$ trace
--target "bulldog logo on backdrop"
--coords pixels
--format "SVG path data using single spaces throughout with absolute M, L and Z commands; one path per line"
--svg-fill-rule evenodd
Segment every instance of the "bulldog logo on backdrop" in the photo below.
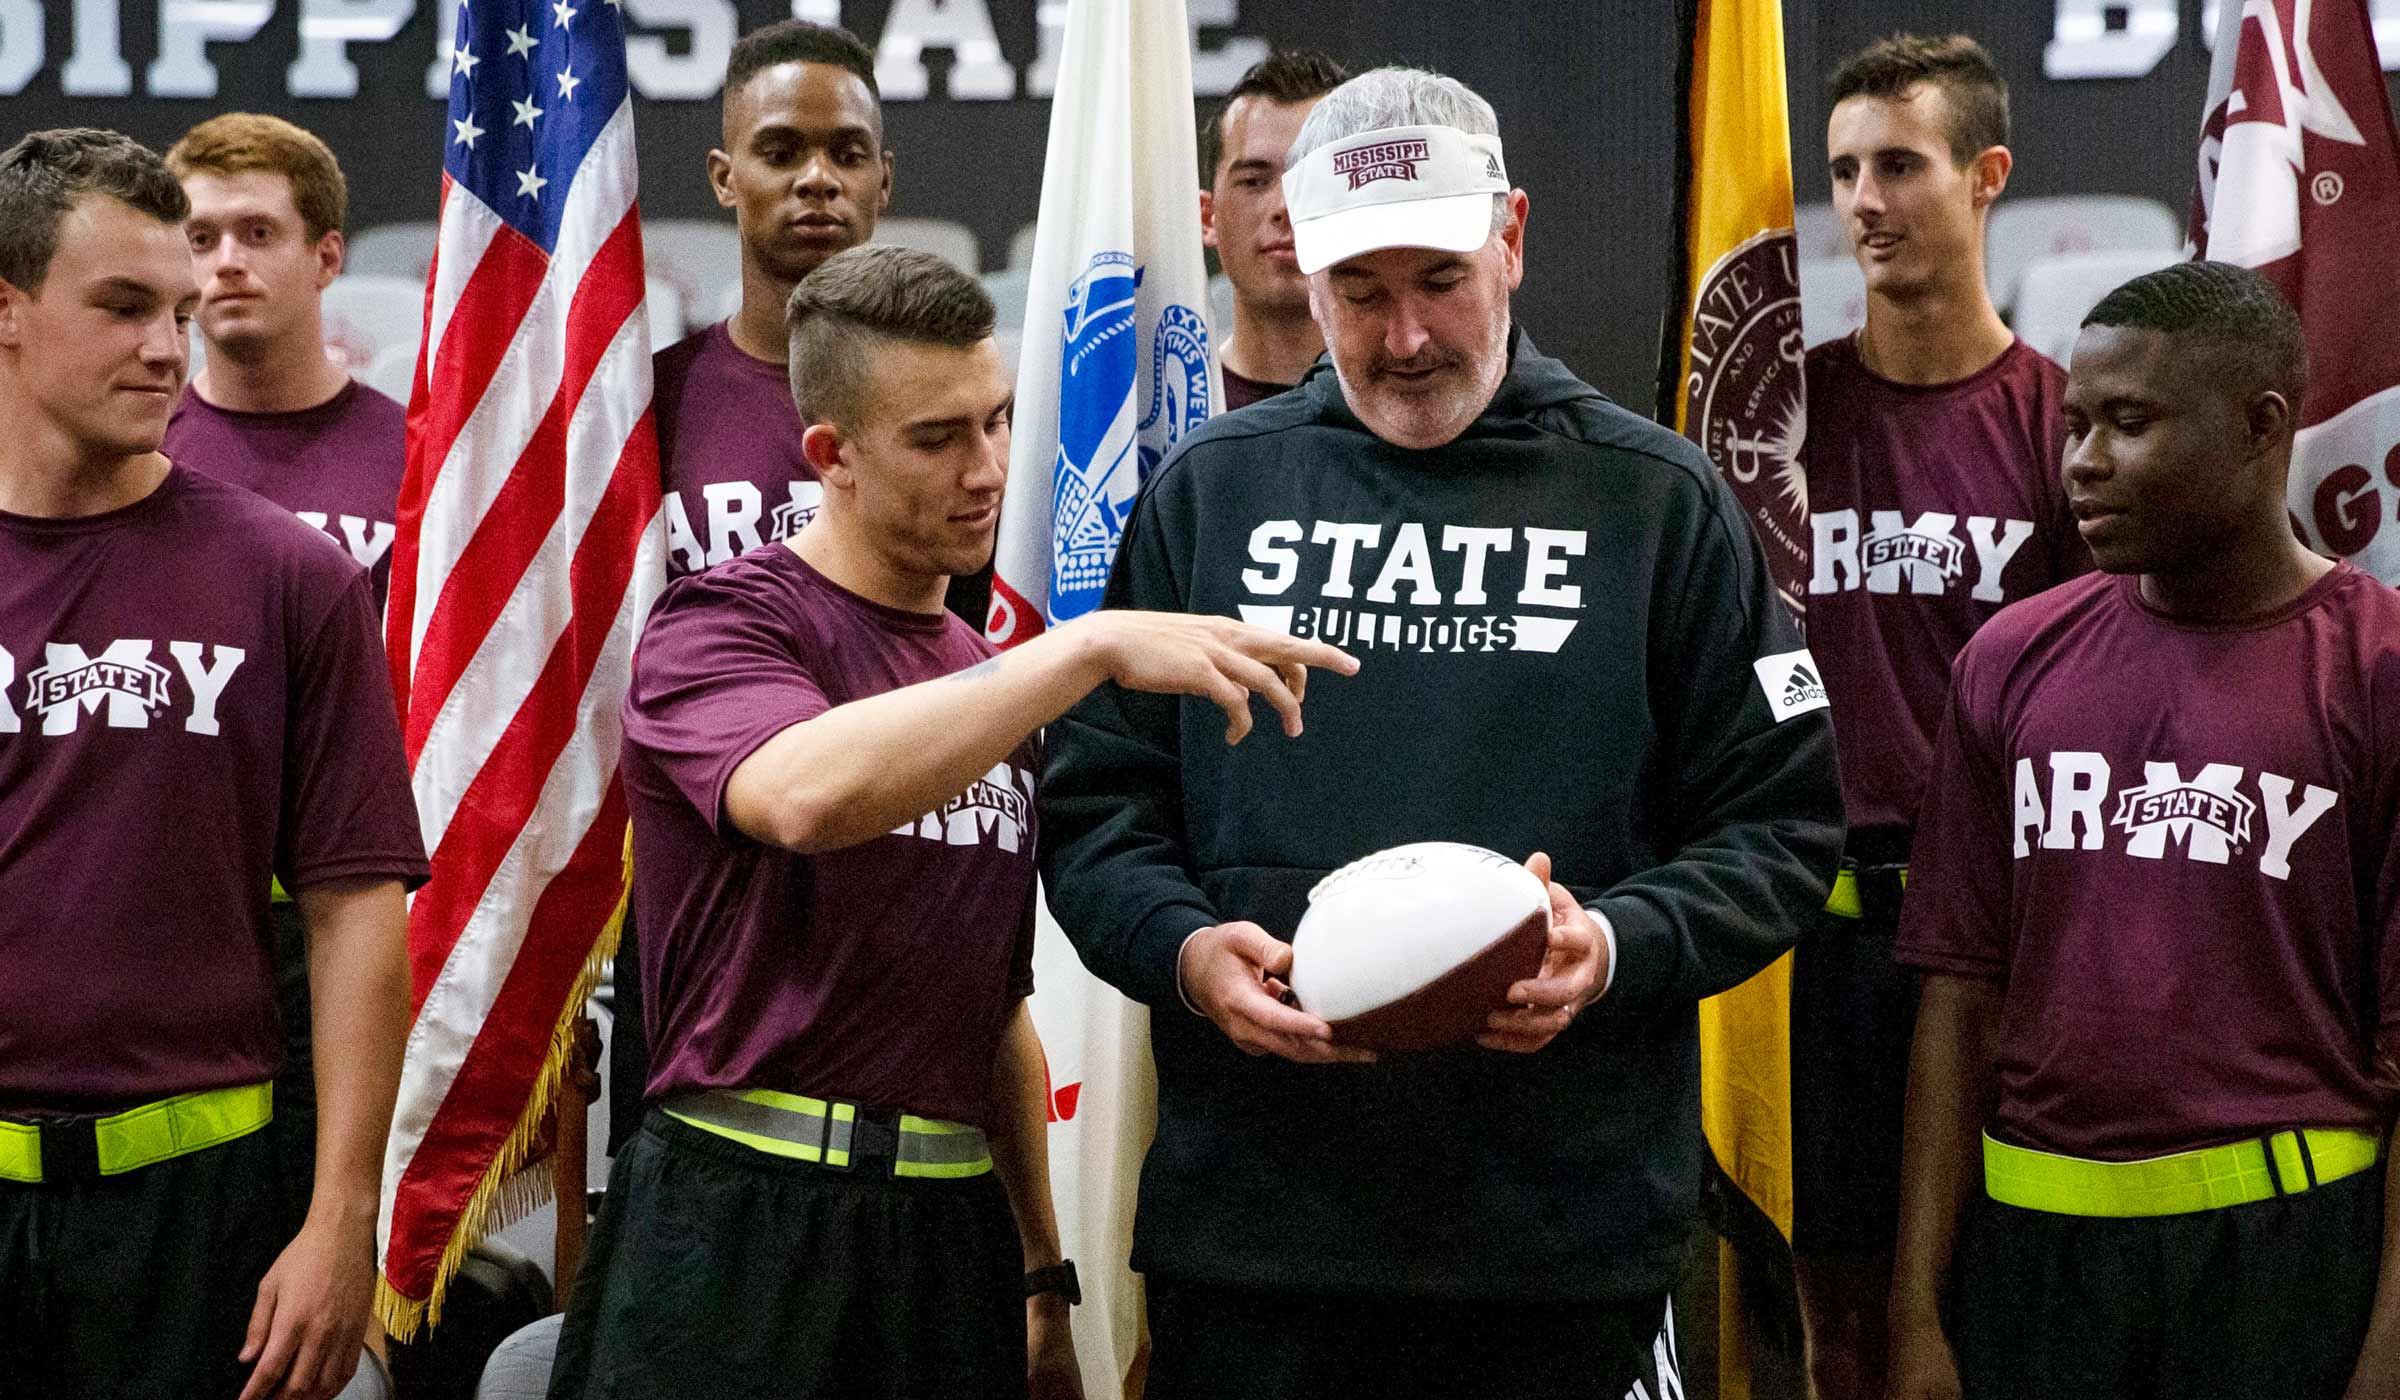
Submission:
M 1150 470 L 1210 413 L 1207 327 L 1199 311 L 1177 303 L 1163 308 L 1150 348 L 1152 386 L 1148 412 L 1137 423 L 1133 414 L 1139 348 L 1136 295 L 1143 273 L 1130 254 L 1107 249 L 1095 254 L 1068 291 L 1062 334 L 1058 445 L 1052 508 L 1053 572 L 1048 611 L 1060 623 L 1096 609 L 1138 489 Z

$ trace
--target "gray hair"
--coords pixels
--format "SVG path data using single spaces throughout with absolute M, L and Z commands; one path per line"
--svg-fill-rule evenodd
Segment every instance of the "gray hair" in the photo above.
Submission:
M 1458 79 L 1426 70 L 1393 66 L 1364 72 L 1333 89 L 1309 112 L 1287 156 L 1287 169 L 1318 148 L 1372 131 L 1401 126 L 1426 125 L 1448 126 L 1469 135 L 1499 136 L 1497 117 L 1489 102 Z M 1491 231 L 1496 234 L 1506 228 L 1509 219 L 1508 196 L 1495 194 Z

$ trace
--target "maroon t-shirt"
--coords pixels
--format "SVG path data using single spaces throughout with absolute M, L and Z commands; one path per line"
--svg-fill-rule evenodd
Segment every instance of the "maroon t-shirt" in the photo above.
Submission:
M 371 387 L 353 380 L 324 404 L 295 412 L 259 413 L 231 411 L 208 403 L 188 386 L 173 416 L 161 450 L 179 464 L 258 493 L 335 538 L 370 575 L 378 609 L 386 598 L 398 497 L 405 468 L 405 407 Z
M 1236 372 L 1220 363 L 1219 370 L 1223 382 L 1226 411 L 1237 410 L 1264 399 L 1289 391 L 1296 385 L 1251 379 Z
M 0 513 L 0 1113 L 112 1110 L 181 1093 L 273 1079 L 283 1058 L 268 916 L 270 875 L 296 889 L 347 876 L 423 881 L 427 869 L 367 577 L 341 549 L 264 498 L 178 466 L 142 501 L 96 516 L 49 520 Z
M 668 527 L 668 578 L 675 579 L 792 535 L 815 514 L 824 493 L 800 448 L 804 430 L 783 366 L 763 362 L 739 350 L 722 321 L 658 352 L 654 358 L 654 409 L 662 456 L 663 515 Z
M 948 613 L 923 615 L 878 605 L 836 586 L 786 547 L 753 552 L 668 586 L 640 639 L 626 707 L 622 773 L 633 822 L 640 956 L 651 1056 L 650 1097 L 710 1087 L 770 1088 L 990 1126 L 993 1063 L 1007 1012 L 1032 989 L 1035 755 L 1029 742 L 945 807 L 873 841 L 809 857 L 749 839 L 726 815 L 725 792 L 734 769 L 773 735 L 835 706 L 952 674 L 994 654 L 971 627 Z
M 2020 340 L 1980 372 L 1946 385 L 1897 384 L 1866 369 L 1849 337 L 1812 348 L 1806 361 L 1807 432 L 1803 451 L 1814 565 L 1807 603 L 1807 638 L 1829 696 L 1850 826 L 1913 826 L 1949 686 L 1951 661 L 1970 636 L 2004 605 L 2033 595 L 2092 568 L 2066 504 L 2060 477 L 2065 372 Z
M 2111 1161 L 2163 1155 L 2297 1126 L 2384 1127 L 2400 1095 L 2400 594 L 2344 564 L 2283 609 L 2234 625 L 2179 624 L 2147 608 L 2132 578 L 2094 575 L 2007 609 L 1964 649 L 1918 836 L 1898 955 L 1914 967 L 2004 982 L 1996 1136 L 2040 1150 Z

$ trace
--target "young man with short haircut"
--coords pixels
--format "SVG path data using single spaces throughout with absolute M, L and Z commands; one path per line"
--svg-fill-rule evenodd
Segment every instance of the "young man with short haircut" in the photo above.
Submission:
M 794 408 L 786 368 L 785 307 L 794 286 L 830 256 L 867 242 L 892 193 L 893 156 L 884 146 L 872 51 L 845 29 L 786 19 L 742 36 L 730 55 L 722 96 L 722 145 L 706 154 L 707 175 L 718 204 L 732 210 L 741 241 L 741 302 L 735 314 L 655 353 L 653 403 L 660 447 L 670 581 L 791 536 L 816 513 L 824 491 L 801 446 L 804 424 Z M 641 1126 L 647 1066 L 637 913 L 626 921 L 615 971 L 608 1063 L 612 1082 L 609 1145 L 613 1152 Z
M 621 1152 L 563 1331 L 553 1397 L 685 1397 L 698 1376 L 726 1378 L 725 1391 L 785 1397 L 1079 1397 L 1066 1308 L 1076 1295 L 1072 1267 L 1060 1258 L 1046 1172 L 1046 1070 L 1029 1010 L 1033 924 L 1035 732 L 1100 683 L 1215 700 L 1234 742 L 1249 731 L 1254 692 L 1298 735 L 1306 665 L 1356 668 L 1341 651 L 1220 619 L 1113 613 L 1073 622 L 997 658 L 973 628 L 942 608 L 948 578 L 989 561 L 1006 477 L 1012 387 L 993 339 L 993 304 L 972 278 L 927 253 L 868 246 L 829 259 L 792 297 L 792 394 L 810 420 L 803 443 L 826 489 L 824 508 L 793 538 L 670 584 L 645 626 L 625 707 L 625 761 L 654 1061 L 648 1118 Z
M 368 578 L 338 546 L 268 501 L 172 461 L 157 451 L 184 379 L 187 322 L 201 299 L 183 226 L 188 201 L 157 156 L 112 131 L 35 132 L 0 155 L 0 833 L 0 1226 L 0 1376 L 13 1395 L 328 1398 L 352 1375 L 369 1317 L 380 1167 L 408 1018 L 403 889 L 427 874 Z M 318 1151 L 305 1224 L 287 1228 L 281 1160 L 263 1133 L 283 1052 L 266 897 L 271 878 L 293 890 L 307 933 L 320 1054 Z
M 1843 876 L 1797 953 L 1793 985 L 1794 1239 L 1810 1393 L 1817 1400 L 1881 1400 L 1886 1347 L 1883 1326 L 1897 1216 L 1901 1108 L 1917 984 L 1892 956 L 1916 818 L 1954 654 L 1998 610 L 2090 568 L 2065 504 L 2056 469 L 2064 372 L 2008 331 L 1985 294 L 1985 224 L 2011 173 L 2007 89 L 1987 53 L 1970 38 L 1899 36 L 1879 41 L 1847 59 L 1832 79 L 1827 151 L 1833 198 L 1866 281 L 1868 314 L 1861 331 L 1810 349 L 1806 363 L 1808 429 L 1803 451 L 1814 568 L 1806 600 L 1809 642 L 1832 703 L 1848 825 Z
M 2071 362 L 2064 478 L 2078 526 L 2102 571 L 2006 609 L 1961 652 L 1929 786 L 1899 955 L 1927 975 L 1908 1089 L 1905 1189 L 1891 1321 L 1896 1399 L 2145 1396 L 2224 1400 L 2266 1392 L 2310 1400 L 2380 1400 L 2400 1393 L 2400 1176 L 2389 1163 L 2400 1076 L 2400 595 L 2352 566 L 2311 555 L 2289 530 L 2284 502 L 2307 358 L 2299 318 L 2270 283 L 2250 269 L 2208 262 L 2180 264 L 2122 285 L 2087 316 Z
M 202 296 L 195 327 L 207 346 L 205 369 L 187 388 L 171 421 L 163 449 L 170 458 L 265 496 L 336 539 L 372 577 L 378 606 L 386 595 L 400 484 L 405 468 L 405 407 L 351 377 L 325 354 L 321 294 L 344 268 L 347 183 L 332 153 L 318 137 L 278 117 L 228 112 L 189 130 L 165 155 L 193 207 L 186 228 Z
M 830 257 L 868 241 L 892 194 L 893 155 L 886 149 L 871 50 L 844 29 L 787 19 L 745 35 L 732 50 L 722 95 L 722 145 L 706 154 L 707 175 L 718 205 L 732 210 L 741 240 L 741 303 L 734 315 L 658 352 L 654 362 L 654 403 L 661 447 L 670 580 L 795 533 L 817 510 L 823 491 L 801 448 L 803 424 L 793 409 L 786 374 L 785 305 L 795 285 Z
M 1338 61 L 1318 50 L 1279 51 L 1246 71 L 1219 109 L 1201 125 L 1202 190 L 1200 198 L 1203 243 L 1215 252 L 1234 292 L 1233 325 L 1220 328 L 1219 364 L 1228 409 L 1237 409 L 1295 386 L 1324 349 L 1322 335 L 1309 313 L 1307 281 L 1298 271 L 1282 182 L 1286 157 L 1311 107 L 1350 76 Z
M 405 468 L 405 408 L 374 388 L 352 378 L 325 354 L 321 294 L 343 267 L 347 183 L 332 153 L 318 137 L 278 117 L 228 112 L 193 127 L 165 155 L 192 206 L 185 227 L 202 296 L 194 328 L 208 348 L 206 368 L 183 392 L 160 450 L 180 465 L 260 494 L 331 536 L 368 572 L 379 613 L 387 593 L 399 491 Z M 292 1180 L 303 1185 L 314 1175 L 315 1099 L 306 941 L 298 911 L 281 885 L 274 886 L 271 907 L 287 1054 L 276 1088 L 277 1120 L 270 1132 L 285 1150 Z M 307 1208 L 304 1194 L 293 1202 L 296 1217 Z

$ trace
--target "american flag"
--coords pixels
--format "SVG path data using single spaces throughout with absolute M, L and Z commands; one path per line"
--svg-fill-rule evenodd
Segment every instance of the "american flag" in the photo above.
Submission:
M 409 928 L 413 1021 L 385 1165 L 378 1316 L 396 1337 L 438 1317 L 445 1284 L 475 1239 L 542 1196 L 540 1174 L 518 1175 L 564 1063 L 568 1036 L 616 929 L 625 893 L 625 810 L 616 779 L 622 701 L 638 628 L 664 576 L 633 120 L 620 0 L 465 0 L 454 31 L 438 241 L 413 392 L 386 639 L 432 878 L 412 899 Z

